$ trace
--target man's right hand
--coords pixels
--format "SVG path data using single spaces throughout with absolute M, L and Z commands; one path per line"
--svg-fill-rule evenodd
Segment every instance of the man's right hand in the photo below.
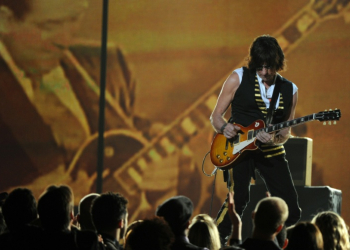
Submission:
M 230 139 L 237 135 L 237 132 L 241 130 L 241 128 L 239 126 L 229 123 L 228 122 L 226 126 L 222 132 L 225 137 L 229 139 Z

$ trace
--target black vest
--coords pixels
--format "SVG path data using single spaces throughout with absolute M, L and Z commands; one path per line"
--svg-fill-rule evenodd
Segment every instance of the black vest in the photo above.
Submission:
M 260 119 L 265 121 L 267 113 L 266 105 L 262 98 L 258 80 L 256 74 L 244 67 L 243 68 L 243 74 L 242 81 L 235 94 L 231 104 L 231 115 L 230 122 L 234 122 L 246 127 L 253 123 L 256 120 Z M 287 120 L 290 114 L 293 100 L 293 84 L 282 76 L 278 75 L 276 80 L 281 82 L 280 94 L 279 95 L 280 101 L 277 109 L 273 113 L 273 124 L 275 124 Z M 283 146 L 269 146 L 262 144 L 260 149 L 264 152 L 266 152 L 265 157 L 271 157 L 277 155 L 284 154 L 285 152 Z

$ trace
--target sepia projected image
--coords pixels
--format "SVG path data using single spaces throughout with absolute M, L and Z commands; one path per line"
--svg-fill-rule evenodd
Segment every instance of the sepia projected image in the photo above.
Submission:
M 282 1 L 270 0 L 264 2 L 264 9 L 259 1 L 199 0 L 160 1 L 124 1 L 114 0 L 109 3 L 109 18 L 105 140 L 103 182 L 103 190 L 123 193 L 130 201 L 130 221 L 153 214 L 158 204 L 170 196 L 182 194 L 192 198 L 196 211 L 209 213 L 214 177 L 209 178 L 202 173 L 202 159 L 209 149 L 214 134 L 210 124 L 209 117 L 223 82 L 234 69 L 244 65 L 250 43 L 257 35 L 268 34 L 275 36 L 284 50 L 287 60 L 287 70 L 280 73 L 299 87 L 299 100 L 296 112 L 296 118 L 328 109 L 341 109 L 342 117 L 336 126 L 325 126 L 316 121 L 292 130 L 294 135 L 313 138 L 313 164 L 312 181 L 314 186 L 325 185 L 342 190 L 344 219 L 348 211 L 349 185 L 345 177 L 349 175 L 346 150 L 350 130 L 345 126 L 348 122 L 349 92 L 347 64 L 350 58 L 350 18 L 349 1 L 330 1 L 312 0 Z M 99 103 L 100 49 L 102 1 L 61 1 L 33 0 L 34 5 L 29 7 L 26 18 L 11 20 L 7 17 L 24 10 L 1 9 L 0 112 L 0 190 L 8 191 L 19 186 L 30 187 L 38 198 L 47 185 L 64 183 L 72 186 L 77 204 L 84 195 L 96 191 L 97 138 Z M 211 215 L 215 216 L 228 191 L 218 170 Z M 213 167 L 208 158 L 204 165 L 205 173 L 212 173 Z

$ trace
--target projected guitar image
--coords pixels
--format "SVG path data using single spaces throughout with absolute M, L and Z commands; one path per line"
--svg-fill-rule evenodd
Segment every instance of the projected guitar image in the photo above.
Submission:
M 241 159 L 245 156 L 247 152 L 258 149 L 258 145 L 256 143 L 256 135 L 263 130 L 268 133 L 276 132 L 282 129 L 298 125 L 315 120 L 326 122 L 327 121 L 336 123 L 336 121 L 340 119 L 341 115 L 340 110 L 333 110 L 311 114 L 303 117 L 287 121 L 266 127 L 264 121 L 261 120 L 257 120 L 247 127 L 245 127 L 239 124 L 234 124 L 237 126 L 241 128 L 241 129 L 235 137 L 231 139 L 227 139 L 223 134 L 217 134 L 214 139 L 211 146 L 210 155 L 212 163 L 217 167 L 224 170 L 231 168 Z

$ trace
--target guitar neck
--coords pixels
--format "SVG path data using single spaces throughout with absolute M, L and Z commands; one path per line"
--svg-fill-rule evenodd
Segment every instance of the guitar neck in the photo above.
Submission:
M 276 124 L 272 125 L 273 126 L 266 127 L 262 129 L 256 130 L 254 135 L 256 136 L 257 133 L 261 131 L 264 131 L 268 133 L 272 133 L 283 129 L 285 128 L 297 126 L 301 124 L 303 124 L 307 122 L 314 121 L 315 119 L 315 113 L 313 114 L 302 117 L 296 119 L 290 120 Z

